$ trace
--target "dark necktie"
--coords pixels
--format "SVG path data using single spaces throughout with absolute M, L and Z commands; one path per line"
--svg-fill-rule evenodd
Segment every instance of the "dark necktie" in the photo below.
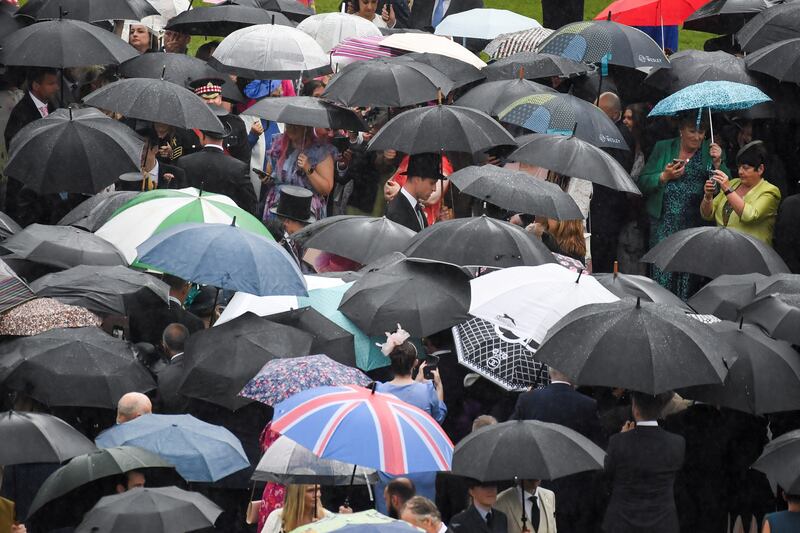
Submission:
M 490 511 L 486 514 L 486 518 L 485 516 L 487 526 L 491 531 L 492 529 L 494 518 L 492 511 Z
M 539 526 L 540 520 L 540 511 L 538 505 L 536 496 L 530 496 L 528 499 L 531 503 L 530 521 L 529 528 L 532 533 L 536 533 Z
M 426 217 L 421 203 L 416 203 L 415 209 L 419 225 L 420 225 L 420 229 L 424 229 L 426 226 L 425 221 Z

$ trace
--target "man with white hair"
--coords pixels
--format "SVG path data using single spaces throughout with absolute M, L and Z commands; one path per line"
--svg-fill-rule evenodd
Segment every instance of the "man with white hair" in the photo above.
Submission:
M 142 415 L 152 413 L 152 404 L 150 399 L 144 394 L 137 392 L 131 392 L 123 395 L 118 402 L 116 423 L 121 424 L 132 420 Z
M 422 529 L 427 533 L 453 533 L 441 520 L 441 515 L 434 502 L 422 496 L 414 496 L 405 503 L 400 512 L 400 519 L 412 525 Z

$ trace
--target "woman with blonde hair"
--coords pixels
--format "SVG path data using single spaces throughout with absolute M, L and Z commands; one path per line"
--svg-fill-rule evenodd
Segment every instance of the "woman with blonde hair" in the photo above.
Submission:
M 323 507 L 321 501 L 321 494 L 319 485 L 301 484 L 295 484 L 286 486 L 286 496 L 284 506 L 271 512 L 266 521 L 261 533 L 280 533 L 289 532 L 297 528 L 317 521 L 332 514 Z

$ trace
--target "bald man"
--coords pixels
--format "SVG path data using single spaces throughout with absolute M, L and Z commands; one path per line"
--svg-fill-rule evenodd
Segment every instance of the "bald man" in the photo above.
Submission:
M 127 393 L 121 397 L 118 403 L 116 423 L 121 424 L 132 420 L 142 415 L 152 413 L 152 404 L 150 399 L 144 394 L 136 392 Z

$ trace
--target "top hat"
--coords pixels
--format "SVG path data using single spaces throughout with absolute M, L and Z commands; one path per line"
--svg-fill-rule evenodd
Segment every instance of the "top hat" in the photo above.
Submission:
M 270 212 L 278 216 L 304 223 L 310 223 L 315 222 L 315 218 L 311 215 L 311 204 L 313 195 L 311 191 L 302 187 L 287 185 L 282 185 L 279 190 L 280 194 L 278 203 L 276 207 L 270 208 Z
M 441 155 L 434 153 L 422 153 L 410 155 L 407 170 L 403 173 L 410 178 L 417 177 L 441 180 L 445 179 L 441 172 Z

